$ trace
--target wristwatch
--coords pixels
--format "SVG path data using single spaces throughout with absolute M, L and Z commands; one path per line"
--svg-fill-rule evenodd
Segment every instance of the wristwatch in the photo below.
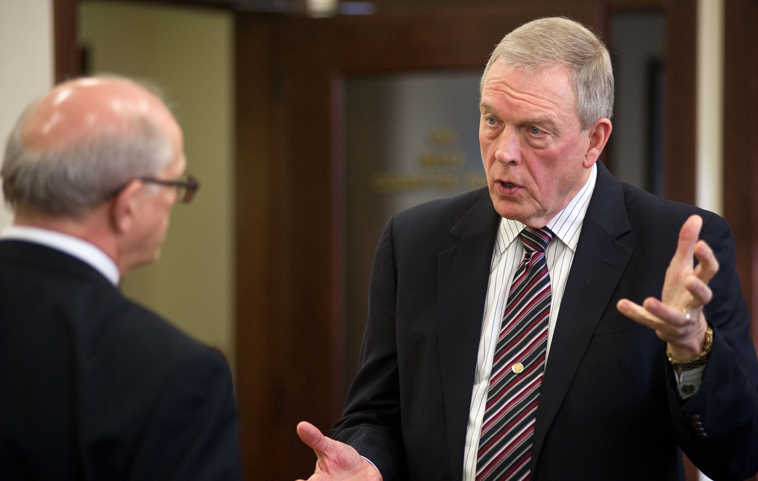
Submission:
M 670 350 L 667 345 L 666 353 L 667 357 L 669 363 L 680 372 L 689 369 L 705 365 L 707 361 L 712 348 L 714 335 L 713 330 L 710 326 L 708 326 L 705 335 L 702 350 L 698 356 L 693 359 L 685 361 L 680 361 L 673 357 Z

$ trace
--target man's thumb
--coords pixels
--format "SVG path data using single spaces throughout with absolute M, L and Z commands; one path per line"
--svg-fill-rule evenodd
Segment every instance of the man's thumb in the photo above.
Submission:
M 309 446 L 319 456 L 327 454 L 326 450 L 328 446 L 329 439 L 322 434 L 320 430 L 310 423 L 302 420 L 297 426 L 297 433 L 302 442 Z

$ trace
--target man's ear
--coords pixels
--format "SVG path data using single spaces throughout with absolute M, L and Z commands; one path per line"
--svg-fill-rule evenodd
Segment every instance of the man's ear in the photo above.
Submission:
M 120 234 L 127 232 L 131 229 L 135 221 L 137 210 L 138 194 L 142 186 L 142 182 L 138 179 L 134 179 L 127 184 L 116 196 L 112 201 L 110 212 L 111 222 L 114 231 Z
M 612 129 L 612 124 L 610 120 L 606 118 L 601 118 L 588 131 L 589 139 L 588 147 L 583 164 L 584 168 L 589 168 L 597 161 L 605 146 L 610 136 Z

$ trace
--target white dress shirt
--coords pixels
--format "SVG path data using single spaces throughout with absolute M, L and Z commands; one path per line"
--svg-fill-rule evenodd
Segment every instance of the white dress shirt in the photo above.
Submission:
M 15 240 L 21 240 L 43 245 L 61 251 L 78 259 L 90 265 L 108 279 L 112 284 L 117 285 L 120 277 L 119 270 L 111 258 L 93 244 L 78 238 L 55 231 L 33 227 L 12 225 L 4 229 L 0 234 L 0 240 L 10 239 Z
M 501 218 L 493 253 L 486 299 L 467 429 L 464 462 L 463 481 L 475 481 L 478 446 L 487 397 L 494 352 L 512 279 L 524 255 L 524 249 L 517 237 L 525 225 L 518 221 Z M 547 348 L 548 355 L 563 294 L 571 267 L 586 211 L 596 183 L 597 168 L 594 164 L 590 174 L 585 184 L 564 209 L 548 222 L 547 227 L 556 235 L 546 249 L 546 259 L 551 282 L 551 304 Z

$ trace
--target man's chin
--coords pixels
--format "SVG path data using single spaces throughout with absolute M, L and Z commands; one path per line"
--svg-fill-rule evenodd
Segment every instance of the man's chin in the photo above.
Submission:
M 153 264 L 160 258 L 160 249 L 157 249 L 150 257 L 146 256 L 136 259 L 129 265 L 124 270 L 124 272 L 132 270 L 141 267 Z
M 547 219 L 532 210 L 528 212 L 522 205 L 512 202 L 504 202 L 500 200 L 494 204 L 494 208 L 499 215 L 504 218 L 517 221 L 534 228 L 541 228 L 551 219 Z
M 492 200 L 494 209 L 501 217 L 513 220 L 517 220 L 523 222 L 522 219 L 526 218 L 526 214 L 522 206 L 518 203 L 511 200 L 505 200 L 499 197 L 493 197 Z

